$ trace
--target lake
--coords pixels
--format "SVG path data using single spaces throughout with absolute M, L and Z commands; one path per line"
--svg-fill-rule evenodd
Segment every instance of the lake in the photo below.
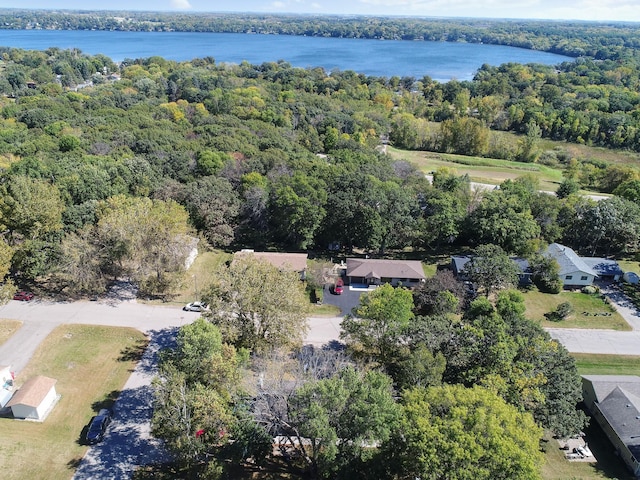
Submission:
M 159 56 L 170 60 L 183 61 L 210 56 L 218 63 L 239 63 L 245 60 L 253 64 L 284 60 L 297 67 L 322 67 L 329 72 L 334 69 L 351 70 L 372 76 L 412 76 L 418 78 L 427 75 L 438 81 L 447 81 L 451 79 L 470 80 L 482 64 L 499 65 L 506 62 L 556 64 L 574 59 L 565 56 L 519 48 L 493 45 L 439 42 L 381 40 L 219 33 L 163 32 L 76 31 L 56 30 L 0 30 L 0 46 L 14 47 L 31 50 L 44 50 L 51 47 L 66 49 L 77 48 L 88 54 L 103 54 L 118 62 L 128 58 L 132 59 Z

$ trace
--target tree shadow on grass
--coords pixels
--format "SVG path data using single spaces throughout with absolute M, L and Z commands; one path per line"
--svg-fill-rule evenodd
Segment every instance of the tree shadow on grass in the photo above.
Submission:
M 146 339 L 141 339 L 131 346 L 129 346 L 121 350 L 119 358 L 118 356 L 118 361 L 123 362 L 137 362 L 141 360 L 145 351 L 149 345 L 149 341 Z

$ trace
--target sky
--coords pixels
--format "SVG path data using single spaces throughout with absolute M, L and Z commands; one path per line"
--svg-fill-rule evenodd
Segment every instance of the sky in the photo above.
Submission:
M 640 0 L 436 0 L 232 0 L 111 0 L 107 2 L 103 0 L 0 0 L 0 8 L 99 10 L 140 10 L 157 11 L 289 13 L 389 15 L 441 17 L 533 18 L 538 19 L 568 19 L 598 21 L 640 21 Z

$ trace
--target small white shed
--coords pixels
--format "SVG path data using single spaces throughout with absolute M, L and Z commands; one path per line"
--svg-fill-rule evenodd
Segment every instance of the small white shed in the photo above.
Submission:
M 43 421 L 46 416 L 54 405 L 58 398 L 55 388 L 57 380 L 43 376 L 38 376 L 30 379 L 22 385 L 18 391 L 13 396 L 7 405 L 12 411 L 14 418 L 26 419 Z

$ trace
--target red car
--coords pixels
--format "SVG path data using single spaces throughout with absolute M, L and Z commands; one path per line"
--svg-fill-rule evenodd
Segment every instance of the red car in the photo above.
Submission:
M 341 295 L 343 293 L 344 289 L 344 284 L 342 280 L 343 279 L 338 279 L 336 282 L 334 289 L 334 293 L 337 295 Z
M 34 298 L 34 294 L 30 292 L 20 291 L 14 294 L 13 298 L 14 300 L 23 301 L 29 301 L 33 299 Z

